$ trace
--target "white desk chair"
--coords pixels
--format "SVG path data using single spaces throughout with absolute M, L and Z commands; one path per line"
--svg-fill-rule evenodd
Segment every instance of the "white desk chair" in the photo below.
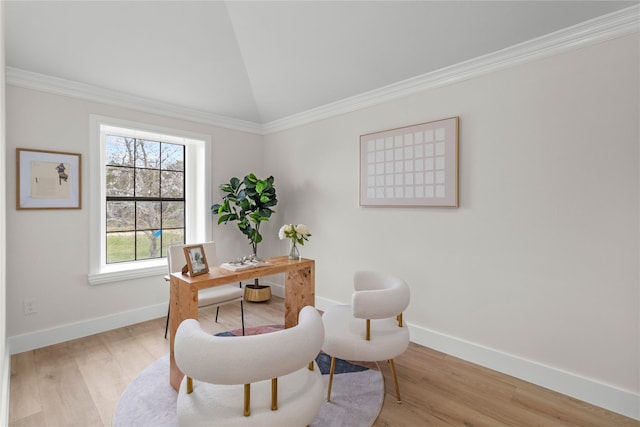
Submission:
M 331 356 L 331 361 L 327 400 L 330 401 L 333 376 L 335 368 L 335 359 L 370 362 L 387 360 L 391 368 L 395 385 L 398 403 L 402 402 L 393 358 L 403 353 L 409 345 L 409 330 L 403 323 L 402 313 L 408 306 L 410 299 L 410 291 L 408 285 L 400 278 L 387 274 L 372 272 L 357 272 L 354 276 L 354 287 L 355 291 L 352 295 L 352 305 L 339 305 L 328 308 L 322 317 L 325 328 L 325 338 L 322 351 Z
M 276 426 L 299 427 L 309 425 L 320 409 L 323 402 L 323 382 L 319 368 L 314 360 L 320 351 L 324 337 L 323 323 L 317 310 L 309 305 L 300 311 L 298 324 L 290 328 L 265 334 L 234 337 L 219 337 L 203 331 L 196 319 L 185 319 L 176 331 L 174 351 L 176 363 L 185 376 L 180 385 L 177 402 L 178 422 L 180 426 Z
M 218 321 L 219 306 L 240 301 L 242 328 L 243 336 L 245 331 L 244 321 L 243 300 L 244 291 L 241 287 L 232 285 L 222 285 L 199 290 L 198 295 L 198 307 L 217 305 L 215 322 Z M 186 265 L 186 260 L 183 249 L 186 246 L 190 246 L 195 244 L 182 245 L 173 245 L 169 248 L 167 257 L 168 262 L 169 273 L 181 272 L 184 265 Z M 207 261 L 207 263 L 210 267 L 218 265 L 215 242 L 202 243 Z M 169 306 L 165 332 L 165 339 L 167 336 L 169 321 L 170 307 Z M 169 281 L 169 276 L 165 276 L 165 280 Z

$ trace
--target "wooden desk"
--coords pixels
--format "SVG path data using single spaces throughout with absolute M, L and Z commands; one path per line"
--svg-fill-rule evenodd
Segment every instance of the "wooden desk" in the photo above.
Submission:
M 179 325 L 184 320 L 190 318 L 198 319 L 198 290 L 215 286 L 239 282 L 281 273 L 285 273 L 285 314 L 284 325 L 288 328 L 296 325 L 300 310 L 307 305 L 314 306 L 315 300 L 315 261 L 309 259 L 289 260 L 287 256 L 265 259 L 272 265 L 234 272 L 217 267 L 210 268 L 210 273 L 193 277 L 179 273 L 170 274 L 170 316 L 169 320 L 170 346 L 170 382 L 173 388 L 177 391 L 184 375 L 176 365 L 174 351 L 174 338 Z

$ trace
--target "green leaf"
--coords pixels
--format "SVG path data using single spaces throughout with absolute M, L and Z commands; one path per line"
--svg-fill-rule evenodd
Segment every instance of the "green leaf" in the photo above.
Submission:
M 268 208 L 262 208 L 258 210 L 258 214 L 262 217 L 268 219 L 271 215 L 273 212 L 274 211 Z
M 263 204 L 267 203 L 271 200 L 269 196 L 267 195 L 261 195 L 260 198 L 260 202 Z
M 245 198 L 242 198 L 244 199 L 238 201 L 237 205 L 244 211 L 247 212 L 252 210 L 251 207 L 251 203 L 249 199 Z
M 230 186 L 232 190 L 233 191 L 235 192 L 240 186 L 240 180 L 236 177 L 232 177 L 230 181 Z

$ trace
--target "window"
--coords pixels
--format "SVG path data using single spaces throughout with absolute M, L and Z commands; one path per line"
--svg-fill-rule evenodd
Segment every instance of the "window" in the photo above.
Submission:
M 210 233 L 210 175 L 205 160 L 209 158 L 209 137 L 186 132 L 91 115 L 91 199 L 91 259 L 89 284 L 97 284 L 167 273 L 166 254 L 169 246 L 183 242 L 204 241 Z
M 123 136 L 115 132 L 110 132 L 105 135 L 106 166 L 106 263 L 122 262 L 165 257 L 168 247 L 173 244 L 184 243 L 185 225 L 184 221 L 185 203 L 184 190 L 185 162 L 185 145 Z

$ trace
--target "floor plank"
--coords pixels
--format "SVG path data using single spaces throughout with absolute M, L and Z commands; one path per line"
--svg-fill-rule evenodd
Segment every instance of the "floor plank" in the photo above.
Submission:
M 27 418 L 42 412 L 42 407 L 39 390 L 37 383 L 37 376 L 35 368 L 34 355 L 34 351 L 29 351 L 13 356 L 11 360 L 10 398 L 10 412 L 18 419 Z
M 47 425 L 56 426 L 82 425 L 89 426 L 96 426 L 103 425 L 96 406 L 91 398 L 88 387 L 83 378 L 77 365 L 75 356 L 65 343 L 40 349 L 35 351 L 34 359 L 42 404 Z M 94 369 L 102 369 L 97 365 Z

